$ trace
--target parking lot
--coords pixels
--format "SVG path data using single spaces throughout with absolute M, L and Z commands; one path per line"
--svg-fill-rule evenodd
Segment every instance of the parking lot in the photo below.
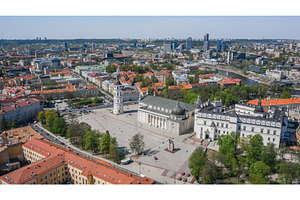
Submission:
M 116 137 L 119 145 L 119 148 L 127 152 L 127 157 L 132 155 L 129 148 L 129 143 L 132 136 L 138 133 L 142 134 L 144 136 L 145 148 L 145 155 L 140 157 L 131 157 L 135 164 L 130 164 L 124 167 L 137 172 L 138 167 L 146 176 L 148 172 L 149 175 L 162 178 L 164 176 L 171 176 L 175 172 L 181 173 L 182 172 L 189 173 L 188 164 L 188 160 L 191 154 L 199 144 L 193 141 L 184 139 L 191 135 L 176 136 L 172 135 L 161 129 L 137 122 L 137 109 L 138 105 L 124 106 L 125 114 L 117 115 L 112 114 L 112 108 L 98 109 L 86 115 L 83 115 L 77 118 L 81 122 L 85 122 L 91 125 L 92 129 L 98 130 L 101 132 L 109 131 L 112 137 Z M 175 144 L 175 149 L 178 149 L 174 154 L 164 150 L 168 147 L 168 139 L 172 139 Z M 143 166 L 136 166 L 138 162 Z M 157 161 L 153 158 L 157 156 Z

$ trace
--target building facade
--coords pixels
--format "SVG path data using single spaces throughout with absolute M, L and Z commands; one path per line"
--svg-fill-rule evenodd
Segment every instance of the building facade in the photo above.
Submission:
M 195 106 L 191 104 L 184 103 L 172 100 L 154 96 L 147 95 L 141 99 L 139 103 L 138 114 L 138 121 L 142 123 L 148 124 L 148 125 L 160 128 L 167 131 L 168 133 L 176 135 L 181 135 L 192 129 L 194 124 L 194 112 Z
M 142 177 L 137 174 L 130 173 L 115 167 L 111 164 L 104 161 L 95 159 L 76 153 L 69 149 L 60 146 L 53 143 L 42 140 L 32 139 L 23 145 L 24 156 L 31 164 L 19 169 L 4 175 L 0 177 L 0 184 L 60 184 L 64 183 L 83 184 L 154 184 L 155 181 L 147 177 Z
M 196 109 L 195 114 L 195 122 L 194 129 L 197 138 L 204 139 L 208 139 L 211 141 L 217 140 L 221 135 L 226 135 L 232 132 L 236 132 L 240 134 L 240 137 L 246 137 L 249 135 L 254 135 L 258 134 L 262 136 L 263 140 L 263 144 L 266 145 L 270 142 L 275 144 L 275 147 L 279 147 L 280 142 L 285 138 L 285 134 L 287 131 L 288 120 L 285 112 L 281 110 L 275 108 L 266 110 L 259 104 L 258 106 L 247 104 L 236 104 L 234 108 L 225 110 L 222 107 L 222 103 L 218 101 L 209 101 L 202 104 Z

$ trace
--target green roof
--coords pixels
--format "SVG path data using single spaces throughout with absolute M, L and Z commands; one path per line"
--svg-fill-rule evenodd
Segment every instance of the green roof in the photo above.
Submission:
M 173 110 L 171 109 L 176 108 L 177 102 L 176 100 L 173 100 L 160 97 L 147 95 L 148 96 L 146 96 L 140 100 L 143 104 L 144 103 L 148 105 L 151 105 L 166 108 L 164 109 Z M 182 102 L 180 102 L 180 106 L 189 112 L 196 109 L 196 105 L 186 103 Z

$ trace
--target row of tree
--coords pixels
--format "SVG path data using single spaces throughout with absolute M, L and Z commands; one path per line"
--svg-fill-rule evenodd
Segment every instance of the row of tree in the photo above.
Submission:
M 191 155 L 189 165 L 192 174 L 196 180 L 202 183 L 213 183 L 218 179 L 222 179 L 230 177 L 235 177 L 238 183 L 248 181 L 249 183 L 256 184 L 275 183 L 290 184 L 300 180 L 300 165 L 299 161 L 300 157 L 300 153 L 296 154 L 298 157 L 295 162 L 288 162 L 285 157 L 287 151 L 286 147 L 275 148 L 273 143 L 268 143 L 267 146 L 264 146 L 260 135 L 249 136 L 240 138 L 238 133 L 233 132 L 229 135 L 223 135 L 218 138 L 218 143 L 220 146 L 218 153 L 214 153 L 209 160 L 201 148 L 196 149 L 194 153 Z M 269 175 L 278 174 L 278 181 L 273 182 Z
M 117 141 L 115 137 L 110 136 L 109 132 L 104 133 L 98 132 L 100 131 L 92 130 L 91 128 L 88 124 L 83 122 L 79 123 L 76 119 L 71 119 L 69 122 L 67 130 L 67 138 L 69 138 L 72 144 L 81 146 L 82 149 L 89 150 L 96 154 L 99 153 L 104 155 L 115 162 L 120 162 L 125 156 L 124 152 L 118 150 L 118 145 Z
M 64 118 L 59 116 L 59 115 L 56 111 L 52 109 L 48 109 L 46 112 L 42 111 L 39 112 L 37 116 L 37 120 L 39 121 L 48 128 L 48 130 L 56 134 L 58 134 L 65 137 L 67 129 L 67 124 Z

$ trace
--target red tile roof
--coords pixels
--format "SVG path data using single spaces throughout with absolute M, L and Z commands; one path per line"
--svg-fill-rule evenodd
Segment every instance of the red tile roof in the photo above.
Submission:
M 300 98 L 290 98 L 288 99 L 275 99 L 265 100 L 261 100 L 262 104 L 261 104 L 262 106 L 277 105 L 283 105 L 292 104 L 296 104 L 300 103 Z M 255 105 L 258 105 L 258 100 L 252 100 L 248 102 L 247 103 Z
M 82 176 L 87 176 L 91 175 L 98 178 L 103 180 L 112 184 L 151 184 L 155 181 L 146 177 L 140 177 L 117 168 L 110 164 L 104 161 L 100 161 L 96 159 L 89 158 L 77 153 L 73 152 L 71 149 L 65 148 L 51 142 L 42 140 L 33 139 L 23 145 L 23 146 L 39 154 L 46 156 L 46 158 L 10 173 L 2 176 L 0 178 L 1 179 L 11 184 L 20 184 L 25 183 L 37 176 L 53 169 L 60 165 L 65 164 L 70 165 L 82 171 Z

